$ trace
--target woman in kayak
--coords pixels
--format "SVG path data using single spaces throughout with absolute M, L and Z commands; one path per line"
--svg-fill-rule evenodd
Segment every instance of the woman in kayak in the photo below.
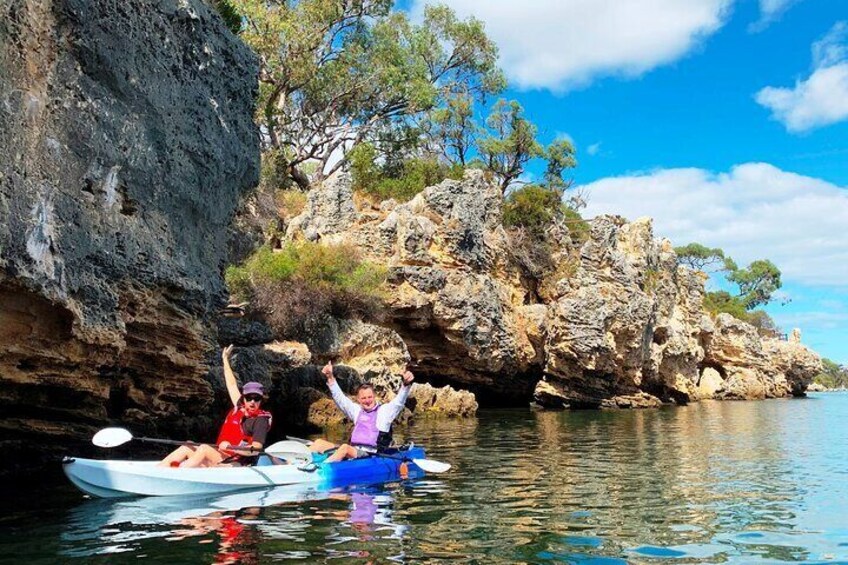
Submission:
M 350 443 L 339 446 L 331 456 L 327 458 L 326 462 L 335 462 L 343 459 L 365 457 L 389 446 L 391 442 L 391 425 L 402 411 L 409 395 L 414 377 L 413 373 L 407 370 L 402 377 L 403 384 L 394 399 L 386 404 L 379 404 L 376 399 L 372 385 L 366 383 L 359 386 L 356 391 L 356 403 L 346 396 L 334 378 L 332 363 L 328 363 L 322 370 L 327 380 L 333 400 L 339 408 L 354 424 Z M 336 448 L 335 444 L 320 438 L 311 444 L 310 450 L 320 453 Z
M 258 456 L 250 455 L 250 451 L 257 451 L 262 449 L 272 422 L 272 415 L 260 408 L 265 397 L 263 385 L 257 382 L 247 382 L 240 391 L 229 360 L 234 345 L 230 345 L 222 351 L 222 356 L 225 380 L 228 392 L 234 408 L 228 413 L 222 426 L 216 443 L 217 447 L 205 444 L 197 446 L 181 446 L 160 462 L 159 466 L 202 467 L 225 465 L 234 466 L 254 464 Z

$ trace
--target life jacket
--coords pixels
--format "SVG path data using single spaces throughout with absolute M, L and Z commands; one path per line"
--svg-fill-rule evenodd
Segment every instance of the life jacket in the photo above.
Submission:
M 379 405 L 370 411 L 362 409 L 354 425 L 351 440 L 351 444 L 364 446 L 377 447 L 378 443 L 378 437 L 380 433 L 377 427 L 377 417 Z
M 263 410 L 259 410 L 248 415 L 242 406 L 235 406 L 227 415 L 217 438 L 216 445 L 220 445 L 224 441 L 229 442 L 231 446 L 245 445 L 249 445 L 253 443 L 253 438 L 244 431 L 244 420 L 249 417 L 253 418 L 260 417 L 267 417 L 269 420 L 269 429 L 272 421 L 271 413 Z

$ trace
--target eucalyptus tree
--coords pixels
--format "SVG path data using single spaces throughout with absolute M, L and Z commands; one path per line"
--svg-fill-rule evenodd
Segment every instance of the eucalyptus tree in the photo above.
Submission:
M 242 17 L 241 36 L 260 58 L 260 90 L 256 117 L 262 133 L 263 149 L 284 160 L 290 178 L 304 189 L 311 183 L 303 164 L 314 163 L 316 181 L 345 165 L 347 152 L 358 143 L 369 141 L 379 148 L 387 133 L 397 128 L 408 134 L 415 131 L 410 126 L 431 110 L 446 106 L 454 93 L 462 91 L 480 97 L 500 91 L 506 83 L 497 65 L 497 47 L 486 35 L 479 19 L 461 20 L 446 6 L 426 7 L 420 23 L 412 23 L 405 12 L 392 10 L 393 0 L 229 0 Z
M 544 149 L 536 139 L 537 127 L 523 115 L 523 109 L 517 101 L 497 100 L 486 122 L 487 132 L 478 140 L 478 151 L 484 166 L 494 174 L 503 193 L 525 172 L 526 165 L 530 160 L 544 155 Z

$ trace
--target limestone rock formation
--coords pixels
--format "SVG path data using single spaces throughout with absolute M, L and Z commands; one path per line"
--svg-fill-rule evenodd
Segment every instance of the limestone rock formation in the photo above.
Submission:
M 343 423 L 345 417 L 336 407 L 329 395 L 321 369 L 327 360 L 333 360 L 337 379 L 342 389 L 351 394 L 360 383 L 368 382 L 374 386 L 376 395 L 383 402 L 391 401 L 401 383 L 401 376 L 411 360 L 406 346 L 398 334 L 389 328 L 354 320 L 329 322 L 322 349 L 311 351 L 306 344 L 295 342 L 240 342 L 232 358 L 233 368 L 241 382 L 253 380 L 263 383 L 269 392 L 269 405 L 275 415 L 276 428 L 314 430 Z M 477 408 L 476 398 L 470 392 L 418 382 L 414 386 L 405 412 L 399 421 L 433 415 L 466 417 L 475 415 Z M 209 360 L 213 368 L 209 377 L 212 388 L 217 391 L 215 404 L 211 409 L 212 413 L 224 413 L 230 401 L 226 394 L 220 358 Z M 258 321 L 241 320 L 241 326 L 252 330 L 243 335 L 261 338 L 271 330 Z
M 209 317 L 225 297 L 220 272 L 225 255 L 226 230 L 240 194 L 256 183 L 258 175 L 258 134 L 251 118 L 258 66 L 250 51 L 227 31 L 217 15 L 201 0 L 128 1 L 117 3 L 98 0 L 13 0 L 0 4 L 0 376 L 1 445 L 7 460 L 39 464 L 39 453 L 53 457 L 75 446 L 87 446 L 93 429 L 117 420 L 144 432 L 166 427 L 175 435 L 199 428 L 213 394 L 205 378 L 204 352 L 211 347 Z
M 506 235 L 501 225 L 501 192 L 479 171 L 470 171 L 462 181 L 447 181 L 426 189 L 406 204 L 386 203 L 378 209 L 355 210 L 348 178 L 339 175 L 311 192 L 308 210 L 292 221 L 287 231 L 290 238 L 318 239 L 330 243 L 342 241 L 355 244 L 369 258 L 390 265 L 388 303 L 391 313 L 390 327 L 401 336 L 420 374 L 438 383 L 442 380 L 490 394 L 530 393 L 540 368 L 544 306 L 525 309 L 526 291 L 509 279 L 518 279 L 518 268 L 505 261 Z
M 718 395 L 723 398 L 738 399 L 752 399 L 802 395 L 816 374 L 821 371 L 821 361 L 819 356 L 797 341 L 785 341 L 775 338 L 761 338 L 754 327 L 722 313 L 716 320 L 716 328 L 709 341 L 704 362 L 708 366 L 717 367 L 722 377 L 722 390 Z
M 803 393 L 814 373 L 818 357 L 798 343 L 760 338 L 753 326 L 722 317 L 715 321 L 703 311 L 705 274 L 678 266 L 671 242 L 654 238 L 650 218 L 628 222 L 612 215 L 593 219 L 588 239 L 584 243 L 557 226 L 549 235 L 554 252 L 550 271 L 530 275 L 501 221 L 502 194 L 480 171 L 469 171 L 462 181 L 446 181 L 426 189 L 406 204 L 388 201 L 376 206 L 354 200 L 348 176 L 340 175 L 311 191 L 308 209 L 288 225 L 287 238 L 353 243 L 369 258 L 390 268 L 388 297 L 389 327 L 397 332 L 427 381 L 470 388 L 480 396 L 516 402 L 533 397 L 537 404 L 549 407 L 649 407 L 668 402 L 684 403 L 705 398 L 769 397 Z
M 546 346 L 546 389 L 537 391 L 537 401 L 547 405 L 593 406 L 612 405 L 654 405 L 637 392 L 643 391 L 663 400 L 690 401 L 697 383 L 698 365 L 704 355 L 699 338 L 709 325 L 702 310 L 703 277 L 684 268 L 678 268 L 670 242 L 654 240 L 650 221 L 647 217 L 628 224 L 618 217 L 605 216 L 594 219 L 589 240 L 582 246 L 571 270 L 553 285 L 556 290 L 550 310 Z M 611 400 L 622 396 L 622 403 Z

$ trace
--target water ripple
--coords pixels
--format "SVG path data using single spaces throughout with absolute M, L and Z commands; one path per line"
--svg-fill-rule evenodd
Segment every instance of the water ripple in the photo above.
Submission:
M 64 484 L 53 489 L 55 495 L 38 501 L 45 509 L 17 501 L 0 521 L 0 553 L 28 563 L 130 563 L 142 558 L 151 562 L 261 563 L 282 561 L 516 563 L 618 564 L 623 563 L 779 563 L 803 561 L 833 563 L 848 561 L 848 483 L 845 478 L 848 455 L 848 395 L 827 395 L 804 400 L 751 403 L 704 403 L 680 409 L 626 412 L 539 412 L 508 410 L 482 412 L 477 420 L 425 421 L 416 423 L 406 434 L 428 447 L 428 456 L 453 463 L 452 472 L 407 483 L 347 489 L 260 507 L 230 507 L 193 513 L 183 504 L 143 499 L 133 502 L 83 501 Z

